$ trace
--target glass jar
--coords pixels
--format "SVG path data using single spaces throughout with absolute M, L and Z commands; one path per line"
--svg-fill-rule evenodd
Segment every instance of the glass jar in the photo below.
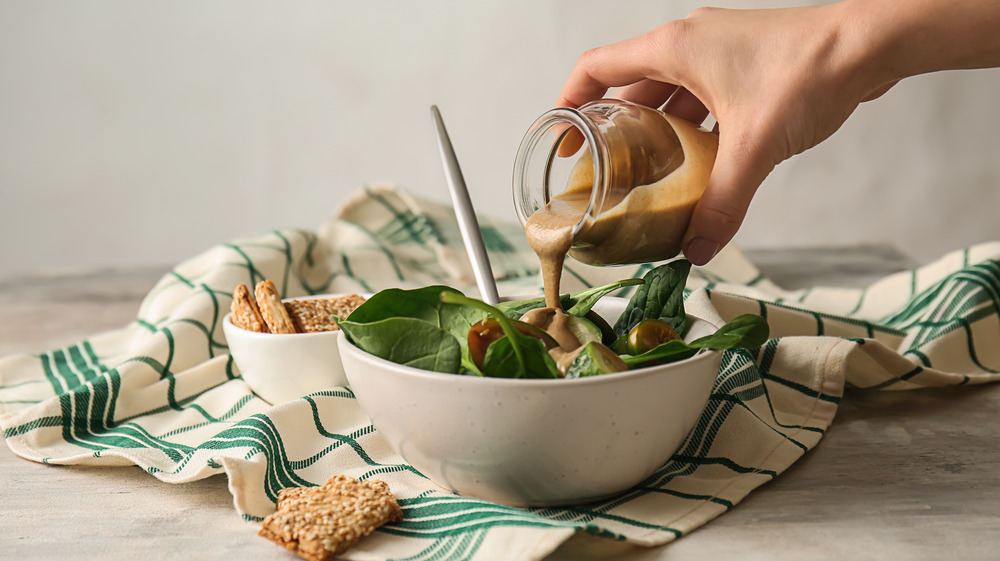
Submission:
M 718 146 L 716 135 L 689 122 L 648 107 L 624 101 L 604 99 L 589 103 L 577 109 L 559 108 L 546 112 L 532 124 L 522 141 L 515 159 L 513 183 L 515 209 L 522 224 L 526 226 L 530 216 L 555 200 L 580 215 L 572 229 L 572 245 L 568 253 L 581 262 L 593 265 L 609 265 L 658 261 L 674 257 L 680 253 L 680 245 L 695 205 L 705 189 Z

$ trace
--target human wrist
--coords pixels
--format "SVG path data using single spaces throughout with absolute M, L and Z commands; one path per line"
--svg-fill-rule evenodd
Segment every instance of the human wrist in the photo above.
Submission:
M 905 51 L 897 37 L 901 32 L 893 29 L 884 12 L 875 8 L 872 4 L 887 4 L 878 0 L 844 0 L 822 7 L 830 12 L 824 16 L 836 26 L 837 46 L 844 84 L 850 84 L 860 99 L 867 99 L 870 94 L 887 85 L 918 72 L 910 70 Z
M 874 80 L 889 83 L 920 74 L 944 70 L 992 67 L 1000 64 L 1000 3 L 981 0 L 844 0 L 835 5 L 842 12 L 840 20 L 852 29 L 851 34 L 859 56 L 858 65 Z

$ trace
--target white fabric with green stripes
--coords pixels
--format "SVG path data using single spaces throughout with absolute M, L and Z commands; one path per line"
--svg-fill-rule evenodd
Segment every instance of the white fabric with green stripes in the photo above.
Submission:
M 757 487 L 781 473 L 818 442 L 833 419 L 845 386 L 891 390 L 997 381 L 1000 358 L 1000 242 L 961 250 L 922 268 L 891 276 L 864 289 L 783 290 L 764 278 L 736 249 L 727 249 L 711 265 L 693 270 L 686 302 L 689 311 L 722 321 L 747 312 L 765 315 L 774 337 L 760 349 L 727 351 L 709 403 L 696 427 L 673 457 L 645 482 L 611 500 L 564 508 L 520 509 L 450 494 L 423 477 L 388 448 L 346 388 L 334 388 L 274 406 L 252 395 L 229 356 L 220 323 L 235 285 L 273 279 L 284 296 L 344 292 L 369 292 L 392 286 L 453 285 L 474 294 L 474 280 L 450 206 L 420 200 L 389 186 L 371 186 L 356 193 L 317 231 L 282 230 L 219 246 L 178 265 L 149 291 L 133 324 L 39 355 L 16 355 L 0 360 L 0 422 L 7 443 L 16 454 L 46 464 L 137 465 L 164 482 L 182 483 L 226 472 L 240 517 L 254 523 L 273 511 L 276 494 L 283 487 L 317 485 L 335 473 L 388 481 L 406 516 L 362 541 L 345 556 L 372 559 L 539 559 L 576 531 L 653 546 L 674 540 L 723 513 Z M 501 294 L 523 295 L 538 292 L 537 265 L 518 225 L 480 219 Z M 567 262 L 566 291 L 642 274 L 649 266 L 602 269 Z

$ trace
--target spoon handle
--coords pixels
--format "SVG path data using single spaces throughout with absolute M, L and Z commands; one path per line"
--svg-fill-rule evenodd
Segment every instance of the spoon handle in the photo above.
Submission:
M 437 106 L 432 105 L 431 112 L 435 122 L 439 148 L 447 181 L 464 244 L 470 257 L 478 288 L 484 301 L 492 305 L 499 303 L 498 291 L 479 225 L 463 175 L 442 118 Z

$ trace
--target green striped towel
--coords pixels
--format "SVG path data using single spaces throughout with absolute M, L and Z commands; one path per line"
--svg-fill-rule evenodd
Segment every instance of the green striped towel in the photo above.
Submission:
M 890 276 L 864 289 L 818 288 L 786 292 L 766 279 L 734 247 L 692 274 L 686 302 L 689 311 L 720 321 L 748 312 L 766 315 L 774 337 L 760 349 L 726 351 L 712 396 L 703 416 L 676 454 L 647 480 L 615 499 L 572 507 L 520 509 L 450 494 L 415 472 L 388 448 L 346 388 L 334 388 L 273 406 L 252 395 L 229 356 L 220 324 L 235 285 L 272 278 L 285 296 L 333 292 L 375 291 L 387 287 L 443 283 L 467 289 L 475 284 L 450 207 L 418 199 L 391 186 L 370 186 L 349 198 L 331 221 L 315 231 L 282 230 L 216 247 L 177 266 L 157 283 L 142 303 L 136 322 L 71 346 L 36 355 L 11 356 L 0 361 L 0 422 L 9 448 L 24 458 L 51 464 L 138 465 L 163 482 L 182 483 L 226 472 L 239 516 L 256 523 L 272 511 L 279 488 L 316 485 L 337 473 L 386 480 L 399 499 L 406 518 L 361 541 L 345 557 L 357 559 L 540 559 L 577 531 L 647 545 L 666 544 L 720 515 L 815 446 L 833 420 L 845 386 L 892 390 L 996 381 L 1000 367 L 1000 242 L 956 252 L 920 269 Z M 483 230 L 502 294 L 526 294 L 538 291 L 537 266 L 518 226 L 482 218 Z M 570 263 L 567 290 L 646 272 L 647 267 L 596 269 Z

